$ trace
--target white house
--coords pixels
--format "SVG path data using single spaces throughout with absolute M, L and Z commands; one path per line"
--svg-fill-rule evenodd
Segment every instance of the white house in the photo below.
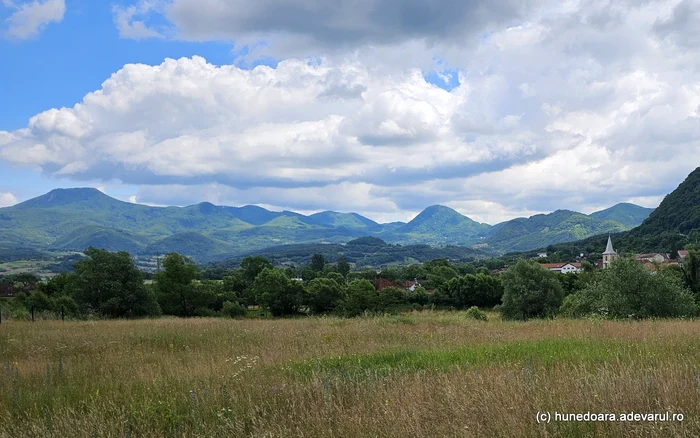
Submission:
M 582 271 L 580 263 L 547 263 L 545 264 L 541 264 L 543 267 L 552 271 L 564 274 L 571 273 L 578 273 Z

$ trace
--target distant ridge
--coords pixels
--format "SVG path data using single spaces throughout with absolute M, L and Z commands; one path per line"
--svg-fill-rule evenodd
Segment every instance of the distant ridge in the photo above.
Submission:
M 612 238 L 616 252 L 625 253 L 659 251 L 669 252 L 674 249 L 681 249 L 685 244 L 700 241 L 700 167 L 698 167 L 673 191 L 664 197 L 660 205 L 649 214 L 640 225 L 628 231 L 613 234 Z M 554 246 L 554 250 L 570 253 L 582 252 L 603 253 L 607 240 L 607 233 L 600 234 L 580 240 L 569 242 Z
M 361 237 L 375 238 L 391 244 L 445 246 L 470 246 L 476 244 L 494 254 L 573 240 L 604 232 L 618 232 L 630 229 L 627 224 L 640 219 L 647 210 L 630 204 L 620 204 L 592 215 L 562 210 L 550 214 L 516 219 L 493 226 L 475 221 L 446 206 L 434 205 L 428 207 L 407 223 L 397 222 L 381 224 L 356 213 L 343 213 L 327 211 L 306 215 L 290 211 L 271 211 L 255 205 L 236 207 L 215 205 L 207 201 L 185 207 L 154 207 L 117 200 L 92 187 L 54 190 L 11 207 L 0 208 L 0 249 L 13 251 L 24 248 L 52 251 L 79 251 L 91 246 L 114 250 L 126 250 L 137 255 L 171 252 L 180 252 L 202 262 L 234 254 L 240 254 L 275 246 L 309 243 L 345 243 Z M 612 217 L 622 218 L 626 223 L 614 221 Z

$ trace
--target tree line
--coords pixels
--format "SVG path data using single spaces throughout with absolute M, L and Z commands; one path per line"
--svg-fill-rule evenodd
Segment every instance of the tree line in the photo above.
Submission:
M 619 259 L 607 270 L 598 270 L 588 263 L 581 274 L 561 274 L 549 271 L 533 260 L 520 259 L 500 275 L 491 274 L 485 266 L 476 267 L 471 264 L 454 265 L 444 259 L 438 259 L 419 265 L 392 267 L 379 272 L 372 270 L 352 271 L 349 263 L 342 258 L 332 265 L 316 253 L 307 266 L 279 268 L 262 256 L 246 257 L 238 267 L 224 272 L 221 280 L 205 279 L 201 268 L 186 257 L 174 252 L 165 256 L 161 270 L 153 275 L 152 283 L 147 283 L 127 252 L 113 252 L 92 248 L 85 251 L 85 257 L 75 263 L 74 272 L 61 274 L 42 282 L 29 274 L 0 278 L 0 284 L 11 282 L 19 292 L 14 299 L 0 299 L 0 310 L 16 318 L 26 317 L 31 312 L 58 312 L 79 318 L 132 318 L 170 315 L 182 317 L 211 316 L 241 317 L 251 312 L 266 312 L 273 316 L 334 314 L 349 317 L 370 313 L 390 313 L 429 308 L 465 310 L 473 307 L 498 310 L 504 319 L 522 320 L 556 316 L 618 318 L 679 317 L 697 315 L 700 272 L 700 253 L 691 245 L 688 257 L 679 265 L 652 271 L 632 259 Z M 420 279 L 422 284 L 409 291 L 399 285 L 412 279 Z M 379 278 L 396 283 L 379 291 L 372 282 Z

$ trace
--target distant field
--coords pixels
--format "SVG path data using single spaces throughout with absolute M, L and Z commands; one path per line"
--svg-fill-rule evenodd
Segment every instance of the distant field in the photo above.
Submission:
M 393 316 L 354 319 L 312 318 L 277 320 L 175 319 L 81 322 L 4 322 L 0 326 L 0 436 L 92 436 L 357 437 L 469 437 L 700 436 L 700 322 L 690 321 L 606 322 L 581 320 L 502 322 L 492 313 L 486 323 L 466 320 L 462 312 L 427 312 Z M 684 414 L 683 422 L 554 422 L 554 413 L 659 413 Z M 550 424 L 537 424 L 536 412 L 551 412 Z
M 47 271 L 46 267 L 56 262 L 52 261 L 30 260 L 23 260 L 21 261 L 15 261 L 3 263 L 0 263 L 0 275 L 10 275 L 24 273 L 32 273 L 37 275 L 46 276 L 56 275 Z

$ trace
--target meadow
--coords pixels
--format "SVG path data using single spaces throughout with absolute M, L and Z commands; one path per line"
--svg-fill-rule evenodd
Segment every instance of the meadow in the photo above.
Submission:
M 234 320 L 215 318 L 91 321 L 4 321 L 0 326 L 0 437 L 46 436 L 71 437 L 251 436 L 260 437 L 582 437 L 590 436 L 635 437 L 700 437 L 700 322 L 671 320 L 644 321 L 552 320 L 505 322 L 490 313 L 488 322 L 468 320 L 462 312 L 423 311 L 400 315 L 346 319 L 327 317 Z M 555 421 L 554 413 L 660 413 L 683 414 L 683 421 L 589 422 Z M 537 422 L 537 412 L 550 412 L 550 423 Z

